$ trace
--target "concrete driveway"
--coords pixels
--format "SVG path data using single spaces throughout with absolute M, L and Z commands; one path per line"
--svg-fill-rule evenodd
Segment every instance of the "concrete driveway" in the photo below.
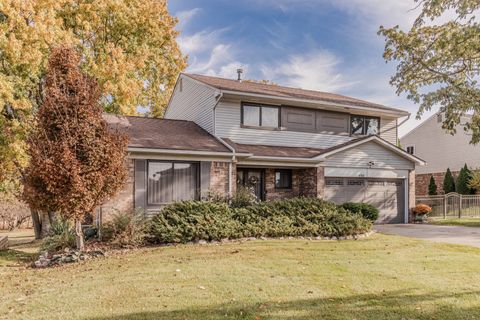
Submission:
M 454 244 L 467 245 L 476 247 L 480 247 L 480 228 L 456 226 L 443 226 L 423 224 L 386 224 L 384 225 L 375 225 L 374 229 L 381 233 L 395 235 L 417 238 L 438 242 Z

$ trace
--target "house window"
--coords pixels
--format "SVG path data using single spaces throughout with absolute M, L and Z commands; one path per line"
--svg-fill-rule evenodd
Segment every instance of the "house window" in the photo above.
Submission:
M 407 152 L 408 153 L 412 155 L 416 154 L 415 153 L 415 149 L 414 146 L 407 146 L 406 150 Z
M 262 105 L 256 105 L 244 104 L 242 107 L 242 125 L 247 126 L 257 127 L 272 128 L 279 128 L 279 107 L 268 106 Z
M 284 169 L 286 170 L 276 170 L 275 173 L 275 188 L 278 189 L 291 189 L 292 187 L 292 170 Z
M 375 135 L 379 133 L 380 123 L 380 119 L 377 117 L 360 116 L 356 115 L 351 115 L 351 135 Z
M 149 161 L 148 166 L 147 199 L 149 205 L 160 205 L 170 203 L 176 201 L 193 200 L 198 198 L 199 176 L 198 163 L 176 162 L 171 162 Z

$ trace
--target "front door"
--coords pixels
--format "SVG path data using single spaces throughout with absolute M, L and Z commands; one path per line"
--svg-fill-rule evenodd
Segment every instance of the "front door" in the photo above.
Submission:
M 265 171 L 262 169 L 238 168 L 237 171 L 237 187 L 245 187 L 251 189 L 252 191 L 258 199 L 263 201 L 265 196 L 264 187 L 264 179 Z

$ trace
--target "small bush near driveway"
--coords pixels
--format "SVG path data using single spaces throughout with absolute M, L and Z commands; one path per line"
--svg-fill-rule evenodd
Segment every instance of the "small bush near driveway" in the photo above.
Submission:
M 183 243 L 191 241 L 205 240 L 209 241 L 227 238 L 232 239 L 244 237 L 275 237 L 298 236 L 312 236 L 337 237 L 361 234 L 370 230 L 372 222 L 360 215 L 352 213 L 329 202 L 314 198 L 296 198 L 284 200 L 260 203 L 241 208 L 232 208 L 223 203 L 192 201 L 179 202 L 168 206 L 152 219 L 151 236 L 156 243 Z

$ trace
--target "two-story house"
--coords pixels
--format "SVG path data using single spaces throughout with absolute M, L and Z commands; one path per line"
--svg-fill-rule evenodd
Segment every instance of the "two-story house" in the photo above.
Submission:
M 470 145 L 471 135 L 463 129 L 463 125 L 470 121 L 468 114 L 461 118 L 461 122 L 456 129 L 456 134 L 452 135 L 448 133 L 441 127 L 444 120 L 444 114 L 438 112 L 427 119 L 400 139 L 401 145 L 408 153 L 415 155 L 425 160 L 427 164 L 416 169 L 416 195 L 427 195 L 430 178 L 433 176 L 436 182 L 438 192 L 442 193 L 443 182 L 447 168 L 450 168 L 454 176 L 458 176 L 460 170 L 466 164 L 470 169 L 475 170 L 480 168 L 480 146 L 471 144 Z
M 198 199 L 209 192 L 232 194 L 239 187 L 246 186 L 253 189 L 258 199 L 267 200 L 297 196 L 314 196 L 340 203 L 351 201 L 372 203 L 380 209 L 379 223 L 407 222 L 409 210 L 414 204 L 415 165 L 423 165 L 424 161 L 395 146 L 397 139 L 397 119 L 409 115 L 404 111 L 336 94 L 190 74 L 180 74 L 163 119 L 107 116 L 108 122 L 127 131 L 130 137 L 131 179 L 121 194 L 111 202 L 123 207 L 136 207 L 154 211 L 171 202 L 188 199 Z

